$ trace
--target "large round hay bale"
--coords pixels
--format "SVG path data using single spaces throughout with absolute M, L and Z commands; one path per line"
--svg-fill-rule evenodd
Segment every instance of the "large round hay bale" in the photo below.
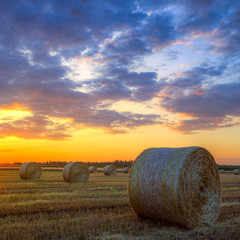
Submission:
M 63 177 L 65 182 L 80 183 L 85 183 L 88 181 L 89 175 L 89 170 L 86 164 L 78 162 L 71 162 L 66 165 L 63 170 Z
M 108 165 L 104 167 L 104 175 L 111 175 L 115 176 L 117 173 L 117 167 L 116 169 L 115 165 L 111 164 L 112 165 Z
M 129 167 L 125 167 L 123 170 L 124 173 L 128 173 L 129 171 Z
M 225 171 L 226 170 L 222 169 L 221 168 L 220 173 L 224 173 Z
M 234 175 L 239 175 L 240 173 L 239 169 L 234 169 L 233 171 Z
M 89 168 L 89 172 L 92 173 L 96 173 L 97 171 L 97 167 L 95 166 L 90 166 Z
M 157 220 L 165 221 L 178 224 L 187 228 L 193 228 L 197 226 L 206 226 L 214 223 L 219 214 L 221 195 L 219 172 L 213 157 L 206 149 L 199 147 L 187 147 L 183 148 L 153 148 L 143 151 L 137 158 L 130 171 L 128 185 L 128 195 L 131 206 L 138 216 L 145 217 Z
M 21 179 L 39 179 L 41 177 L 42 173 L 42 168 L 40 164 L 33 162 L 29 162 L 22 164 L 19 171 L 19 176 L 20 174 Z

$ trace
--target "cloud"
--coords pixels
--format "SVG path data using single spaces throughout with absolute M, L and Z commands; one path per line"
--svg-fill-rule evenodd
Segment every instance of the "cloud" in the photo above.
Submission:
M 153 72 L 141 72 L 139 73 L 134 71 L 130 71 L 126 68 L 121 68 L 117 66 L 119 65 L 112 64 L 102 71 L 102 80 L 97 79 L 92 82 L 97 90 L 92 92 L 92 94 L 102 99 L 111 100 L 129 100 L 139 102 L 150 100 L 157 96 L 158 92 L 162 85 L 157 81 L 158 77 L 157 73 Z M 110 76 L 112 77 L 109 80 L 108 77 Z
M 119 100 L 132 98 L 132 92 L 127 86 L 144 86 L 147 84 L 144 80 L 157 78 L 154 73 L 144 74 L 131 73 L 137 80 L 139 75 L 139 83 L 133 81 L 128 75 L 128 71 L 115 72 L 116 79 L 103 80 L 98 79 L 95 83 L 94 90 L 88 94 L 75 89 L 82 87 L 82 85 L 64 77 L 67 70 L 67 68 L 58 64 L 52 65 L 29 64 L 26 57 L 15 54 L 16 58 L 11 62 L 15 65 L 5 65 L 9 68 L 6 74 L 11 77 L 10 81 L 6 81 L 6 77 L 2 71 L 1 81 L 2 85 L 1 90 L 3 94 L 0 99 L 2 105 L 9 104 L 13 102 L 18 101 L 29 109 L 33 115 L 32 117 L 26 117 L 22 119 L 0 124 L 0 137 L 13 136 L 24 138 L 52 139 L 55 140 L 69 139 L 73 130 L 80 129 L 84 126 L 104 129 L 110 133 L 125 133 L 132 129 L 141 126 L 156 124 L 161 124 L 160 116 L 156 115 L 121 113 L 114 111 L 103 109 L 104 102 L 108 100 L 113 103 Z M 64 120 L 70 118 L 70 122 L 58 122 L 52 119 L 57 117 Z M 6 53 L 5 60 L 12 57 L 11 53 Z M 121 84 L 121 77 L 125 79 L 125 84 Z M 147 85 L 151 85 L 151 81 Z
M 228 115 L 236 116 L 240 115 L 240 110 L 239 106 L 240 98 L 240 83 L 230 83 L 228 84 L 218 84 L 213 86 L 208 89 L 205 89 L 204 94 L 195 94 L 194 92 L 184 95 L 185 94 L 179 95 L 175 98 L 168 99 L 167 101 L 162 104 L 162 106 L 171 111 L 182 113 L 187 113 L 194 116 L 199 117 L 224 117 Z
M 185 133 L 191 133 L 199 130 L 208 129 L 213 129 L 233 126 L 238 124 L 234 121 L 234 117 L 240 117 L 240 110 L 239 106 L 240 100 L 240 83 L 227 83 L 225 84 L 217 84 L 209 88 L 204 90 L 203 94 L 197 94 L 194 92 L 187 94 L 178 95 L 174 98 L 175 97 L 168 97 L 163 100 L 161 104 L 166 110 L 176 113 L 180 113 L 185 114 L 192 117 L 194 119 L 181 120 L 177 126 L 171 126 L 175 129 Z
M 179 125 L 171 126 L 169 127 L 172 129 L 178 131 L 184 134 L 190 134 L 197 133 L 202 130 L 212 130 L 220 128 L 232 127 L 238 125 L 231 120 L 233 119 L 213 118 L 198 118 L 196 119 L 181 120 L 178 124 Z
M 124 133 L 141 126 L 166 123 L 160 115 L 139 114 L 113 111 L 109 108 L 118 101 L 124 100 L 140 103 L 145 103 L 155 98 L 161 98 L 160 105 L 170 112 L 189 114 L 195 118 L 191 120 L 183 120 L 174 128 L 185 132 L 191 132 L 201 129 L 213 129 L 217 127 L 230 126 L 227 116 L 239 116 L 239 102 L 238 79 L 232 75 L 227 83 L 220 84 L 225 73 L 233 69 L 230 63 L 234 56 L 236 67 L 240 60 L 236 58 L 239 52 L 239 3 L 235 1 L 226 2 L 218 1 L 158 1 L 154 0 L 126 1 L 80 1 L 76 0 L 68 1 L 17 1 L 8 0 L 0 2 L 0 105 L 9 105 L 13 102 L 17 102 L 27 107 L 33 116 L 14 121 L 0 124 L 0 137 L 15 136 L 26 138 L 68 139 L 71 135 L 71 129 L 86 127 L 102 128 L 111 133 Z M 166 50 L 177 42 L 185 41 L 197 35 L 209 38 L 208 50 L 218 54 L 221 53 L 222 58 L 213 63 L 205 59 L 197 66 L 184 71 L 179 75 L 176 73 L 170 76 L 162 77 L 160 71 L 138 70 L 133 66 L 155 52 L 162 52 L 168 55 L 170 60 L 180 60 L 182 51 Z M 79 58 L 91 59 L 90 64 L 94 64 L 95 77 L 90 79 L 73 78 L 72 70 L 64 62 Z M 53 120 L 54 118 L 71 119 L 71 121 L 59 122 Z M 218 78 L 220 83 L 215 83 Z M 238 72 L 234 67 L 237 76 Z
M 75 120 L 77 121 L 79 120 L 80 124 L 84 122 L 87 126 L 94 127 L 98 127 L 105 129 L 110 133 L 127 133 L 130 129 L 134 129 L 141 126 L 152 125 L 161 124 L 164 122 L 160 119 L 160 115 L 150 114 L 135 114 L 128 112 L 119 113 L 119 112 L 112 110 L 107 110 L 103 109 L 101 110 L 95 111 L 88 113 L 90 114 L 85 114 L 78 119 Z
M 70 127 L 69 124 L 63 124 L 57 123 L 54 121 L 45 116 L 36 116 L 36 115 L 32 117 L 27 117 L 23 119 L 5 123 L 0 123 L 0 138 L 3 138 L 7 136 L 15 136 L 20 138 L 31 139 L 46 139 L 57 140 L 66 139 L 70 137 L 69 131 Z
M 161 85 L 161 93 L 158 95 L 162 96 L 162 106 L 171 111 L 171 107 L 168 107 L 171 101 L 176 101 L 177 102 L 183 98 L 188 96 L 193 93 L 192 98 L 199 97 L 205 93 L 205 89 L 203 89 L 203 85 L 207 83 L 214 77 L 221 77 L 227 69 L 227 65 L 222 63 L 219 65 L 211 65 L 207 63 L 203 63 L 198 66 L 194 67 L 193 69 L 178 73 L 174 76 L 169 79 L 166 79 Z M 187 104 L 188 99 L 185 103 L 189 106 L 191 103 Z
M 185 12 L 187 13 L 184 18 L 181 22 L 178 27 L 178 31 L 182 33 L 182 35 L 186 35 L 186 33 L 190 33 L 194 36 L 198 35 L 201 36 L 206 36 L 213 39 L 212 44 L 209 48 L 210 51 L 230 56 L 239 54 L 240 47 L 239 43 L 240 37 L 238 29 L 239 29 L 239 23 L 240 3 L 237 1 L 199 1 L 191 0 L 193 1 L 186 1 L 185 8 Z
M 166 55 L 168 60 L 174 60 L 178 59 L 179 55 L 179 52 L 175 50 L 169 49 L 169 50 L 165 52 L 165 56 Z

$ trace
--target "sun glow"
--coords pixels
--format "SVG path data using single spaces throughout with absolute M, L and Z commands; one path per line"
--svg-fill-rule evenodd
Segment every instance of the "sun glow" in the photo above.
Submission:
M 32 114 L 30 110 L 26 107 L 22 105 L 19 103 L 12 103 L 14 104 L 0 107 L 0 123 L 15 121 L 23 118 L 32 116 Z

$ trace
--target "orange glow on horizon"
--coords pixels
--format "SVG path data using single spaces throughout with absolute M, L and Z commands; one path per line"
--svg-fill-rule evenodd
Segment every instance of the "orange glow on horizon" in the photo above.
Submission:
M 48 161 L 62 161 L 71 162 L 69 161 L 95 162 L 121 160 L 133 160 L 145 149 L 153 147 L 174 147 L 197 146 L 202 146 L 210 151 L 218 163 L 225 164 L 240 164 L 238 161 L 240 155 L 240 151 L 235 139 L 239 137 L 235 128 L 240 129 L 239 126 L 230 129 L 232 138 L 226 139 L 226 133 L 227 129 L 220 129 L 214 132 L 209 136 L 209 131 L 202 131 L 202 133 L 184 135 L 163 126 L 150 126 L 140 128 L 128 134 L 108 134 L 102 130 L 89 128 L 84 130 L 76 131 L 70 140 L 54 141 L 44 139 L 40 140 L 26 139 L 21 139 L 14 137 L 9 137 L 1 140 L 0 149 L 0 163 L 26 162 L 31 161 L 43 162 Z
M 152 147 L 171 147 L 200 146 L 204 147 L 212 153 L 217 162 L 224 164 L 240 164 L 240 160 L 239 137 L 240 123 L 236 120 L 236 127 L 224 128 L 212 131 L 208 130 L 200 131 L 196 134 L 184 134 L 170 128 L 171 124 L 166 123 L 163 125 L 155 125 L 142 127 L 131 130 L 126 134 L 112 134 L 108 133 L 103 129 L 91 128 L 83 126 L 78 130 L 69 128 L 69 132 L 73 137 L 63 140 L 35 139 L 27 139 L 15 137 L 8 137 L 0 139 L 0 163 L 26 162 L 31 161 L 43 162 L 50 161 L 79 161 L 86 162 L 124 160 L 133 160 L 145 149 Z M 31 110 L 17 102 L 12 104 L 0 107 L 0 123 L 23 118 L 27 116 L 32 116 Z M 123 101 L 114 105 L 113 109 L 121 111 L 132 111 L 138 113 L 142 112 L 152 114 L 152 113 L 165 114 L 164 108 L 161 109 L 152 102 L 152 108 L 148 108 L 146 104 L 146 109 L 140 104 L 132 103 L 129 101 Z M 169 121 L 180 122 L 182 117 L 191 118 L 195 117 L 185 113 L 177 114 L 168 112 Z M 70 118 L 65 119 L 59 118 L 49 118 L 57 124 L 71 124 L 74 120 Z

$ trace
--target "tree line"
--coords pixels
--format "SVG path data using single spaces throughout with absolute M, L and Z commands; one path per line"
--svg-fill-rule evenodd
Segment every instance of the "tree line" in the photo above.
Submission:
M 102 168 L 106 166 L 107 165 L 113 164 L 118 168 L 131 167 L 133 163 L 133 160 L 116 160 L 113 162 L 106 161 L 104 162 L 84 162 L 88 165 L 86 166 L 96 166 L 98 168 Z M 40 163 L 44 166 L 53 167 L 63 167 L 69 162 L 63 161 L 47 161 Z
M 85 163 L 89 166 L 95 166 L 99 168 L 102 168 L 107 165 L 113 164 L 118 168 L 130 167 L 133 165 L 134 161 L 132 160 L 116 160 L 113 162 L 106 161 L 104 162 L 87 162 Z M 51 160 L 49 161 L 41 162 L 42 166 L 51 167 L 63 167 L 69 162 L 63 161 L 51 161 Z M 226 170 L 230 170 L 239 169 L 240 171 L 240 165 L 217 165 L 219 170 L 223 169 Z M 19 166 L 23 164 L 20 162 L 16 162 L 11 165 Z M 6 165 L 10 165 L 12 164 L 8 164 Z

